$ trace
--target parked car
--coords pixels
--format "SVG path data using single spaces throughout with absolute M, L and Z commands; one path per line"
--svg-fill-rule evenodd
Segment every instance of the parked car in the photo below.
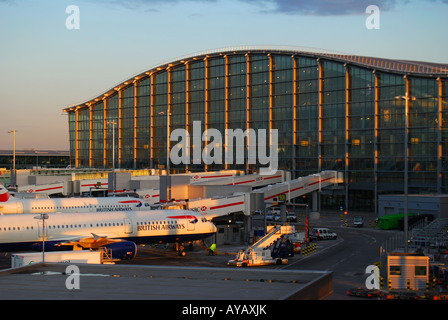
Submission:
M 296 212 L 288 212 L 287 215 L 287 221 L 290 222 L 295 222 L 297 221 L 297 217 L 295 213 Z

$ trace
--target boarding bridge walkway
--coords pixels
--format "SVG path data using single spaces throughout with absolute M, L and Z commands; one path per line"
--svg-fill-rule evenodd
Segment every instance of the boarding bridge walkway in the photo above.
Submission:
M 289 202 L 293 199 L 315 191 L 319 191 L 323 188 L 338 184 L 343 182 L 343 178 L 342 173 L 335 171 L 323 171 L 323 172 L 302 177 L 292 180 L 267 186 L 253 192 L 258 193 L 264 193 L 264 200 L 268 206 L 272 206 L 274 202 L 278 202 L 279 195 L 285 195 L 285 199 L 282 201 Z
M 289 174 L 284 171 L 278 171 L 270 175 L 261 175 L 257 173 L 248 175 L 240 175 L 238 171 L 209 172 L 184 174 L 191 177 L 188 185 L 217 186 L 248 186 L 251 192 L 235 192 L 231 195 L 210 197 L 210 198 L 189 199 L 185 208 L 199 212 L 203 216 L 210 220 L 216 217 L 223 216 L 233 213 L 241 212 L 248 216 L 255 211 L 264 209 L 271 206 L 280 201 L 280 195 L 283 202 L 289 202 L 293 199 L 343 182 L 342 173 L 335 171 L 325 171 L 292 180 L 286 180 Z M 68 190 L 69 181 L 37 186 L 24 186 L 18 191 L 35 194 L 42 193 L 47 195 L 56 193 L 69 194 L 74 190 Z M 87 179 L 79 181 L 79 193 L 87 192 L 96 187 L 101 188 L 107 188 L 108 184 L 107 179 Z M 150 204 L 160 203 L 160 189 L 136 189 L 140 197 Z M 146 178 L 159 179 L 153 175 Z
M 279 196 L 284 195 L 283 202 L 289 202 L 293 199 L 312 192 L 319 191 L 323 188 L 332 186 L 337 184 L 343 182 L 342 173 L 335 171 L 323 171 L 323 172 L 303 177 L 296 179 L 268 185 L 258 189 L 253 190 L 249 193 L 236 194 L 231 196 L 189 200 L 188 205 L 188 209 L 200 212 L 204 216 L 208 219 L 212 219 L 219 216 L 222 216 L 237 212 L 242 212 L 247 216 L 257 210 L 263 210 L 274 205 L 279 201 Z M 253 208 L 254 202 L 252 200 L 256 197 L 262 200 L 262 208 Z

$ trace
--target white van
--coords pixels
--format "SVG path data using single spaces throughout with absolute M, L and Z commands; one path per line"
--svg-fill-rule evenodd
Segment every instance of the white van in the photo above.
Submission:
M 335 239 L 337 238 L 337 234 L 329 229 L 327 228 L 313 228 L 311 233 L 313 237 L 314 237 L 318 240 L 324 240 Z

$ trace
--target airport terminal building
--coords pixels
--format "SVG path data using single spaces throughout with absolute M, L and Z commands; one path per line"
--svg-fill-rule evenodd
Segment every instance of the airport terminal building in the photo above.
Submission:
M 379 194 L 403 193 L 405 161 L 408 169 L 409 193 L 448 193 L 448 64 L 393 60 L 341 54 L 320 50 L 283 47 L 258 47 L 246 46 L 207 51 L 169 61 L 134 76 L 90 100 L 67 107 L 70 141 L 70 154 L 72 165 L 78 167 L 110 168 L 115 159 L 115 168 L 165 168 L 167 161 L 167 122 L 169 131 L 181 128 L 192 134 L 194 122 L 201 121 L 201 132 L 213 128 L 223 133 L 227 129 L 278 129 L 278 169 L 290 171 L 294 178 L 326 170 L 337 170 L 345 173 L 345 189 L 322 195 L 322 205 L 337 208 L 342 203 L 352 210 L 374 211 Z M 227 163 L 195 164 L 191 160 L 190 164 L 169 164 L 172 172 L 236 169 L 248 172 L 258 171 L 260 165 L 248 163 L 232 164 Z M 202 148 L 210 142 L 202 141 Z M 172 148 L 178 142 L 170 142 Z

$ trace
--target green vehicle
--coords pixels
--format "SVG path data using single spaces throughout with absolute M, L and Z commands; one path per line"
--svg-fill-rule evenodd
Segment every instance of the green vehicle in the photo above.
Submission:
M 395 214 L 387 215 L 383 216 L 378 219 L 378 228 L 383 230 L 387 230 L 398 229 L 399 227 L 399 223 L 400 219 L 404 219 L 404 214 L 400 213 L 402 214 Z M 408 215 L 409 217 L 414 216 L 412 215 L 414 214 L 410 213 Z

